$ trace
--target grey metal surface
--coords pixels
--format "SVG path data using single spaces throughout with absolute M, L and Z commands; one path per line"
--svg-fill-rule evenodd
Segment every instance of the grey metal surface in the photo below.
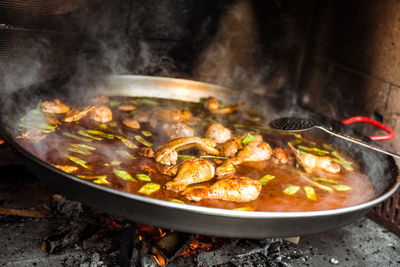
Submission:
M 141 223 L 149 224 L 161 227 L 174 229 L 178 231 L 218 236 L 250 238 L 298 236 L 326 231 L 341 227 L 354 221 L 363 215 L 373 206 L 389 197 L 399 187 L 398 174 L 398 169 L 392 158 L 385 158 L 376 155 L 382 162 L 384 168 L 375 172 L 372 182 L 378 187 L 378 183 L 383 185 L 374 200 L 354 206 L 340 209 L 306 212 L 259 212 L 219 209 L 187 205 L 155 199 L 125 192 L 95 184 L 62 172 L 28 152 L 15 142 L 10 129 L 12 125 L 3 125 L 7 139 L 24 157 L 27 166 L 43 180 L 54 188 L 72 199 L 77 200 L 113 215 L 123 217 Z M 162 78 L 138 76 L 113 76 L 101 81 L 97 86 L 99 92 L 116 95 L 161 97 L 195 101 L 202 97 L 213 95 L 227 101 L 234 99 L 236 95 L 225 88 L 208 84 L 180 79 Z

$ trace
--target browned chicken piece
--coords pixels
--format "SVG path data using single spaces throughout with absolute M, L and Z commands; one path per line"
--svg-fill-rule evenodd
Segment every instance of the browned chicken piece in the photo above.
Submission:
M 179 166 L 177 176 L 171 181 L 165 184 L 165 188 L 176 192 L 180 192 L 184 190 L 188 186 L 192 184 L 204 182 L 211 180 L 215 174 L 215 168 L 209 161 L 199 158 L 194 159 L 188 159 L 183 161 Z
M 289 161 L 289 156 L 288 152 L 285 148 L 279 147 L 275 147 L 272 152 L 273 154 L 274 159 L 278 161 L 279 163 L 283 164 L 287 164 Z
M 137 113 L 136 113 L 134 117 L 136 117 L 134 118 L 140 122 L 144 122 L 142 123 L 149 122 L 150 118 L 151 117 L 149 113 L 139 112 Z
M 42 111 L 46 113 L 54 113 L 58 114 L 67 113 L 70 109 L 68 106 L 62 103 L 61 103 L 59 99 L 55 99 L 52 101 L 44 101 L 42 104 Z
M 155 119 L 167 122 L 185 122 L 191 119 L 192 115 L 192 114 L 189 110 L 183 109 L 168 108 L 164 109 L 161 109 L 154 112 L 153 116 Z
M 66 165 L 52 165 L 55 167 L 67 173 L 76 173 L 74 172 L 78 171 L 78 167 L 74 166 Z
M 190 148 L 196 148 L 209 154 L 214 155 L 220 155 L 219 151 L 215 147 L 216 145 L 214 140 L 205 138 L 204 139 L 197 137 L 184 137 L 182 138 L 178 138 L 171 141 L 165 144 L 159 148 L 155 155 L 156 162 L 167 165 L 175 165 L 177 161 L 178 157 L 178 151 L 186 150 Z
M 242 148 L 242 139 L 240 138 L 230 138 L 223 143 L 220 148 L 221 152 L 221 155 L 229 157 L 234 157 L 238 151 L 238 150 Z
M 231 138 L 231 131 L 227 128 L 222 125 L 222 124 L 215 122 L 213 123 L 211 123 L 207 128 L 205 132 L 205 137 L 208 138 L 212 138 L 218 143 L 223 143 L 229 139 Z
M 237 110 L 244 105 L 245 105 L 245 103 L 241 103 L 239 104 L 233 105 L 223 108 L 219 108 L 219 104 L 218 100 L 214 97 L 208 97 L 204 102 L 204 107 L 212 113 L 215 114 L 228 114 L 233 112 Z
M 100 106 L 95 106 L 95 107 L 91 112 L 90 118 L 95 121 L 97 122 L 104 123 L 111 121 L 112 119 L 113 118 L 111 109 L 109 107 L 102 105 Z
M 99 95 L 97 96 L 96 96 L 93 102 L 94 104 L 103 105 L 108 105 L 110 101 L 109 97 L 105 95 Z
M 162 128 L 164 132 L 168 137 L 170 140 L 179 138 L 184 137 L 190 137 L 194 136 L 194 132 L 192 128 L 190 128 L 187 124 L 180 122 L 176 122 L 178 123 L 163 123 Z
M 118 106 L 118 109 L 122 111 L 132 111 L 136 109 L 136 106 L 128 104 L 126 105 L 122 105 Z
M 170 176 L 175 176 L 177 173 L 179 167 L 179 163 L 178 165 L 170 166 L 158 164 L 156 166 L 159 172 L 162 174 Z
M 158 171 L 148 166 L 141 166 L 141 170 L 145 173 L 150 176 L 154 175 L 158 173 Z
M 214 97 L 211 96 L 207 98 L 204 102 L 204 106 L 207 110 L 211 111 L 213 110 L 217 110 L 219 108 L 219 104 L 218 100 Z
M 238 151 L 239 150 L 243 148 L 242 142 L 243 138 L 249 133 L 245 133 L 240 136 L 228 139 L 221 145 L 220 149 L 223 156 L 232 157 L 234 157 Z M 250 134 L 255 138 L 257 142 L 263 142 L 263 138 L 261 135 L 252 133 Z
M 15 138 L 20 139 L 29 139 L 35 142 L 37 142 L 43 139 L 47 136 L 47 134 L 43 133 L 38 130 L 34 129 L 28 129 L 20 135 Z
M 241 107 L 245 105 L 245 103 L 239 103 L 241 104 L 232 105 L 224 108 L 220 108 L 215 110 L 210 110 L 211 113 L 216 114 L 228 114 L 233 112 L 237 110 Z
M 49 123 L 55 125 L 60 125 L 61 123 L 60 121 L 52 117 L 46 116 L 43 118 Z
M 217 175 L 219 179 L 226 176 L 230 176 L 234 174 L 236 171 L 235 167 L 233 165 L 230 160 L 225 160 L 223 163 L 216 168 L 216 175 Z
M 235 158 L 231 159 L 230 159 L 233 165 L 237 165 L 242 163 L 246 161 L 261 161 L 270 159 L 272 155 L 272 150 L 269 144 L 265 142 L 260 142 L 254 141 L 256 142 L 251 142 L 240 151 Z
M 215 199 L 228 201 L 243 202 L 248 202 L 257 199 L 260 193 L 262 188 L 262 184 L 258 180 L 254 180 L 246 177 L 239 177 L 235 178 L 233 177 L 219 180 L 214 184 L 209 187 L 199 188 L 190 188 L 186 190 L 182 193 L 185 197 L 193 201 L 199 201 L 203 199 Z
M 300 154 L 289 142 L 288 144 L 289 146 L 296 158 L 299 163 L 307 173 L 311 173 L 316 169 L 321 169 L 327 172 L 333 173 L 337 173 L 340 172 L 341 168 L 340 164 L 330 157 L 328 156 L 319 156 L 308 153 L 304 153 Z
M 154 157 L 154 153 L 152 149 L 153 148 L 143 147 L 141 148 L 139 148 L 139 154 L 145 157 L 151 158 Z
M 122 121 L 122 124 L 131 129 L 136 130 L 140 129 L 140 125 L 138 121 L 138 120 L 131 118 L 127 119 L 126 119 Z
M 66 116 L 63 120 L 65 122 L 72 122 L 77 121 L 83 118 L 89 114 L 96 106 L 87 106 L 89 107 L 85 107 L 82 111 L 76 110 L 70 110 L 70 112 L 68 112 Z

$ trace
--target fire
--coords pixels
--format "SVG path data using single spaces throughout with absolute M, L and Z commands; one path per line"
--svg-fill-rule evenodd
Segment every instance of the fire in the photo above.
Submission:
M 200 237 L 199 235 L 196 235 L 195 240 L 194 240 L 184 249 L 179 254 L 179 256 L 188 256 L 199 253 L 200 252 L 205 252 L 210 251 L 214 248 L 213 247 L 212 243 L 199 241 Z
M 166 261 L 164 257 L 161 253 L 156 247 L 152 247 L 152 251 L 154 255 L 153 256 L 154 258 L 160 266 L 162 266 L 166 265 Z

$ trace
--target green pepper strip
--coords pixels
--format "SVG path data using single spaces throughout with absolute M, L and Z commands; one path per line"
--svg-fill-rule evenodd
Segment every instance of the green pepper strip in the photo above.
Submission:
M 147 137 L 152 136 L 152 133 L 149 131 L 141 131 L 142 134 Z
M 347 185 L 333 185 L 335 186 L 331 186 L 337 191 L 347 191 L 351 190 L 351 187 Z
M 128 181 L 132 181 L 136 182 L 138 180 L 135 180 L 127 171 L 115 169 L 113 171 L 115 175 L 119 177 L 124 180 Z
M 135 135 L 135 139 L 139 142 L 148 147 L 151 147 L 153 144 L 147 141 L 142 137 L 138 135 Z
M 121 101 L 117 100 L 111 100 L 109 104 L 110 104 L 111 107 L 113 107 L 117 106 L 121 104 Z
M 138 180 L 150 182 L 151 180 L 151 179 L 148 175 L 144 174 L 136 174 L 136 177 Z
M 150 105 L 155 106 L 159 104 L 156 101 L 148 99 L 143 98 L 139 98 L 137 99 L 136 99 L 128 101 L 130 103 L 136 105 L 141 105 L 139 104 L 146 105 Z
M 175 203 L 184 204 L 186 203 L 178 199 L 171 199 L 170 201 Z
M 178 153 L 178 157 L 182 159 L 195 159 L 196 157 L 191 155 L 179 154 Z
M 116 153 L 126 158 L 131 159 L 136 159 L 136 157 L 132 156 L 129 152 L 121 150 L 117 150 Z
M 91 142 L 94 140 L 87 138 L 81 137 L 67 132 L 63 132 L 62 134 L 67 137 L 68 137 L 81 141 L 87 142 Z
M 134 149 L 138 148 L 138 146 L 128 139 L 122 136 L 117 136 L 115 137 L 122 141 L 123 144 L 129 148 Z
M 111 161 L 113 162 L 105 163 L 104 166 L 120 166 L 118 165 L 123 164 L 119 161 Z
M 82 130 L 79 130 L 78 133 L 79 134 L 86 137 L 96 140 L 101 141 L 103 140 L 103 138 L 96 136 L 90 134 Z
M 206 155 L 201 155 L 200 158 L 203 158 L 208 159 L 206 158 L 215 159 L 229 159 L 229 157 L 223 156 Z
M 232 210 L 245 211 L 252 211 L 256 210 L 252 207 L 241 207 L 239 208 L 235 208 Z
M 71 144 L 70 146 L 83 149 L 89 150 L 93 151 L 97 149 L 94 147 L 83 144 Z
M 67 155 L 66 157 L 70 160 L 78 165 L 79 165 L 85 168 L 89 168 L 89 166 L 87 166 L 87 162 L 83 160 L 73 156 Z
M 93 154 L 91 152 L 82 150 L 78 148 L 70 147 L 69 146 L 68 151 L 84 155 L 89 155 Z
M 263 184 L 261 185 L 266 185 L 269 181 L 273 180 L 275 177 L 274 175 L 266 175 L 262 177 L 258 180 Z
M 148 183 L 146 184 L 139 189 L 138 192 L 144 194 L 149 195 L 159 190 L 161 186 L 159 184 L 153 183 Z
M 337 159 L 333 159 L 337 162 L 344 168 L 349 171 L 354 171 L 354 168 L 352 166 L 353 162 L 345 160 L 344 158 L 340 156 L 340 154 L 336 151 L 332 151 L 331 154 Z
M 108 127 L 107 124 L 103 123 L 99 123 L 101 124 L 98 124 L 98 128 L 99 127 L 105 130 L 109 128 Z
M 112 134 L 106 133 L 101 131 L 95 130 L 85 130 L 90 134 L 91 134 L 106 138 L 112 140 L 113 140 L 115 136 Z
M 300 145 L 298 145 L 297 148 L 303 151 L 309 152 L 313 152 L 323 156 L 328 155 L 331 153 L 328 151 L 313 147 L 308 147 Z
M 248 146 L 248 143 L 257 141 L 255 137 L 249 133 L 247 133 L 245 137 L 242 140 L 242 144 L 246 146 L 247 144 Z
M 116 121 L 113 121 L 108 124 L 112 127 L 116 127 L 118 125 Z
M 325 182 L 329 183 L 338 184 L 338 181 L 334 180 L 321 177 L 315 177 L 317 178 L 312 178 L 313 180 L 319 182 L 317 181 L 321 182 Z

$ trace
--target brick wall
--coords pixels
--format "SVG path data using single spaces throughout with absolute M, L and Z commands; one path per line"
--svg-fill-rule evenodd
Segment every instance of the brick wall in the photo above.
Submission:
M 340 1 L 321 1 L 317 5 L 316 12 L 313 21 L 313 26 L 308 43 L 307 54 L 300 89 L 302 93 L 301 102 L 325 114 L 340 120 L 355 115 L 362 115 L 378 119 L 382 119 L 384 123 L 393 128 L 398 135 L 393 141 L 387 141 L 385 145 L 395 151 L 400 152 L 400 93 L 400 2 L 393 0 L 378 1 L 370 0 Z

